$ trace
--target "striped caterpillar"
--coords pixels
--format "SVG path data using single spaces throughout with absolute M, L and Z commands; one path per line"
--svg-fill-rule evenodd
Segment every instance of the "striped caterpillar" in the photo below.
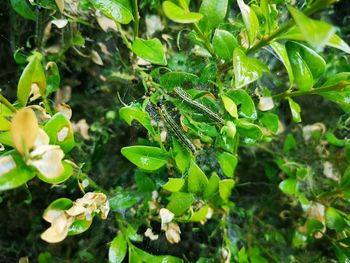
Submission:
M 165 106 L 160 103 L 158 103 L 158 110 L 160 115 L 165 122 L 166 124 L 169 128 L 176 136 L 183 145 L 187 148 L 194 154 L 196 153 L 196 149 L 194 145 L 187 136 L 183 133 L 181 129 L 166 110 Z
M 206 115 L 211 119 L 218 123 L 224 124 L 225 122 L 223 118 L 219 115 L 201 103 L 197 101 L 192 99 L 181 87 L 175 87 L 174 90 L 177 95 L 183 100 L 195 108 L 196 108 Z

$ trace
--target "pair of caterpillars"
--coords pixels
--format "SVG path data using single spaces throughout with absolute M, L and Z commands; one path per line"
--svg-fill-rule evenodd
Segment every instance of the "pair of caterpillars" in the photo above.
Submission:
M 189 138 L 183 133 L 181 129 L 171 116 L 166 109 L 164 104 L 158 103 L 158 110 L 160 115 L 165 122 L 168 127 L 175 135 L 183 145 L 187 148 L 194 154 L 196 153 L 196 148 Z M 177 87 L 173 90 L 177 95 L 179 97 L 184 101 L 193 107 L 205 114 L 211 119 L 216 122 L 222 125 L 224 124 L 224 119 L 219 115 L 211 110 L 201 103 L 197 101 L 192 99 L 181 87 Z

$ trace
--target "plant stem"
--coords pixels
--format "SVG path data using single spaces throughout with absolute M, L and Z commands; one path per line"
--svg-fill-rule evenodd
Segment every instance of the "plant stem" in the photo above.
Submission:
M 121 27 L 119 23 L 116 23 L 118 30 L 120 33 L 122 39 L 124 43 L 127 47 L 128 49 L 132 51 L 132 46 L 128 39 L 127 38 Z
M 0 102 L 2 103 L 13 112 L 16 112 L 17 110 L 2 94 L 0 94 Z
M 134 16 L 134 40 L 138 37 L 139 33 L 139 24 L 140 18 L 138 8 L 138 0 L 133 0 Z
M 284 23 L 276 30 L 269 35 L 264 37 L 250 48 L 246 51 L 247 54 L 252 53 L 269 44 L 273 39 L 289 30 L 289 29 L 295 25 L 295 23 L 294 19 L 291 19 Z M 303 11 L 305 15 L 309 16 L 326 7 L 329 5 L 333 4 L 335 2 L 332 0 L 320 0 L 318 1 L 317 1 L 308 8 Z
M 314 89 L 309 90 L 305 91 L 296 91 L 294 92 L 286 91 L 276 95 L 272 96 L 275 99 L 283 99 L 287 97 L 291 97 L 302 96 L 306 95 L 319 94 L 324 92 L 341 90 L 347 86 L 349 86 L 350 84 L 348 81 L 341 81 L 335 85 Z
M 195 31 L 203 41 L 205 46 L 212 56 L 216 55 L 215 54 L 213 49 L 208 39 L 203 33 L 199 27 L 196 23 L 193 24 L 194 28 Z

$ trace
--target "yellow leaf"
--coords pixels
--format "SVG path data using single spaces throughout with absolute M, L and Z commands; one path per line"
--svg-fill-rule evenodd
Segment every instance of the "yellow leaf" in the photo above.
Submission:
M 11 129 L 10 129 L 14 145 L 17 151 L 23 154 L 28 150 L 33 147 L 37 136 L 39 131 L 39 127 L 35 113 L 30 108 L 25 108 L 18 111 L 14 116 L 11 123 Z
M 60 12 L 63 13 L 64 11 L 64 9 L 65 5 L 64 0 L 55 0 L 57 6 Z

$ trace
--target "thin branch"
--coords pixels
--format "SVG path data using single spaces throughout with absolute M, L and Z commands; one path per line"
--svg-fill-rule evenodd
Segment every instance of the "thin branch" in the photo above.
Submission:
M 341 90 L 350 85 L 350 83 L 347 81 L 341 81 L 335 85 L 314 89 L 309 90 L 305 91 L 296 91 L 294 92 L 286 91 L 276 95 L 272 96 L 275 99 L 283 99 L 287 97 L 291 97 L 302 96 L 306 95 L 319 94 L 325 92 Z

